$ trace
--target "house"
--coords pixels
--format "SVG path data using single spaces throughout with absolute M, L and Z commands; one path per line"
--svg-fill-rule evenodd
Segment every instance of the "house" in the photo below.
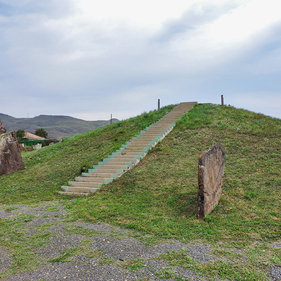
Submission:
M 43 143 L 45 146 L 46 142 L 46 139 L 42 137 L 36 135 L 29 132 L 25 132 L 25 134 L 23 138 L 20 142 L 23 147 L 28 146 L 32 146 L 34 150 L 35 149 L 39 149 L 42 148 Z

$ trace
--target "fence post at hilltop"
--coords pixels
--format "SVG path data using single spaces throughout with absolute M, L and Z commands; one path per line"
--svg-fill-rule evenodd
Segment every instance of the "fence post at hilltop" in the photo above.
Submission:
M 224 106 L 224 98 L 222 94 L 221 97 L 221 106 Z
M 160 99 L 158 99 L 158 110 L 160 110 Z

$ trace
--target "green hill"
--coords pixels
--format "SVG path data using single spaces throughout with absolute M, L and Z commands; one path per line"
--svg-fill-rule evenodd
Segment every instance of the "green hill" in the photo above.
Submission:
M 59 139 L 65 138 L 72 137 L 78 134 L 84 133 L 109 124 L 110 120 L 87 121 L 67 116 L 45 115 L 40 115 L 33 118 L 15 118 L 11 116 L 0 113 L 0 119 L 3 123 L 8 131 L 15 131 L 19 129 L 34 133 L 38 128 L 44 128 L 48 132 L 48 136 L 52 138 Z M 113 122 L 117 122 L 117 119 L 113 119 Z
M 57 197 L 56 191 L 60 190 L 60 186 L 65 184 L 83 171 L 100 161 L 105 157 L 121 147 L 123 144 L 140 131 L 159 119 L 172 109 L 173 105 L 150 113 L 145 113 L 137 117 L 120 122 L 115 123 L 95 130 L 63 141 L 48 147 L 44 147 L 39 151 L 28 152 L 23 154 L 24 161 L 26 169 L 7 176 L 0 176 L 0 203 L 27 202 L 34 202 L 44 200 L 51 200 Z
M 170 110 L 172 106 L 107 126 L 42 149 L 24 154 L 26 169 L 7 176 L 0 176 L 0 202 L 4 204 L 19 204 L 58 199 L 66 205 L 70 213 L 67 219 L 110 223 L 138 231 L 144 241 L 151 242 L 161 239 L 172 238 L 184 241 L 198 241 L 211 244 L 218 249 L 216 254 L 225 257 L 225 262 L 218 262 L 202 264 L 195 263 L 179 252 L 162 257 L 171 264 L 181 266 L 209 276 L 215 276 L 232 280 L 268 280 L 264 273 L 271 264 L 281 265 L 280 250 L 269 248 L 269 243 L 280 240 L 281 219 L 280 200 L 281 173 L 280 158 L 281 120 L 236 108 L 205 104 L 196 106 L 179 120 L 174 130 L 159 144 L 134 168 L 112 183 L 105 186 L 91 197 L 63 197 L 56 193 L 62 185 L 79 174 L 83 170 L 101 160 L 119 147 L 139 131 L 158 119 Z M 197 190 L 197 167 L 199 153 L 217 143 L 221 143 L 226 153 L 226 164 L 222 199 L 213 212 L 202 221 L 196 219 L 195 214 Z M 219 248 L 219 244 L 230 249 L 243 250 L 248 258 L 242 263 L 235 260 L 233 254 Z M 230 263 L 230 258 L 236 261 Z M 239 260 L 239 253 L 235 258 Z

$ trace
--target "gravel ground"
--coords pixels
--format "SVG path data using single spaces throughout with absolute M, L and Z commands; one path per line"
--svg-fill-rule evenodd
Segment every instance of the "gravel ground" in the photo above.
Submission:
M 281 242 L 274 242 L 269 245 L 269 246 L 273 248 L 280 249 L 281 249 Z
M 0 219 L 6 219 L 12 217 L 14 214 L 7 212 L 2 209 L 0 209 Z
M 212 262 L 219 259 L 212 255 L 210 246 L 198 243 L 185 244 L 175 240 L 160 242 L 154 246 L 146 245 L 140 239 L 134 238 L 134 232 L 105 224 L 94 224 L 78 222 L 68 222 L 63 219 L 67 213 L 61 204 L 54 202 L 50 203 L 46 202 L 33 207 L 16 205 L 11 206 L 7 209 L 0 208 L 0 219 L 13 220 L 20 214 L 33 215 L 33 219 L 24 224 L 25 235 L 34 235 L 38 232 L 48 234 L 45 243 L 32 250 L 44 261 L 37 269 L 10 275 L 2 280 L 10 281 L 57 280 L 97 280 L 107 281 L 112 280 L 117 281 L 128 280 L 163 280 L 163 274 L 167 274 L 165 280 L 175 280 L 175 278 L 183 278 L 180 280 L 214 280 L 199 275 L 192 271 L 179 266 L 172 266 L 158 256 L 173 251 L 180 251 L 184 250 L 189 257 L 202 264 Z M 0 247 L 0 272 L 5 272 L 12 263 L 12 255 L 5 249 Z M 281 280 L 281 269 L 277 266 L 271 266 L 270 271 L 273 280 Z M 271 248 L 278 248 L 281 243 L 272 243 Z M 71 253 L 72 249 L 76 253 L 68 255 L 64 253 Z
M 274 281 L 276 281 L 281 280 L 281 267 L 277 266 L 272 266 L 270 272 L 272 276 Z
M 10 265 L 12 260 L 9 253 L 4 249 L 0 247 L 0 271 L 5 271 L 9 266 Z

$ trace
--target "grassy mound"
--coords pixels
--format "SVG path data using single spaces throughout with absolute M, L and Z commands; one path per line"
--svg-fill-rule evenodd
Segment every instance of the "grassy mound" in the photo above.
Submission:
M 106 221 L 147 233 L 156 234 L 166 238 L 176 237 L 182 240 L 199 239 L 217 241 L 229 241 L 241 247 L 257 239 L 270 241 L 280 237 L 280 187 L 281 183 L 280 150 L 280 130 L 281 120 L 250 112 L 229 107 L 223 107 L 211 105 L 198 105 L 179 121 L 175 129 L 141 161 L 139 165 L 114 182 L 106 186 L 93 198 L 80 198 L 70 204 L 74 217 L 91 221 Z M 200 222 L 195 217 L 197 190 L 197 171 L 198 157 L 201 152 L 216 143 L 221 143 L 226 153 L 226 163 L 223 192 L 221 201 L 212 214 L 207 217 L 205 221 Z
M 213 279 L 214 277 L 231 280 L 268 280 L 267 273 L 272 265 L 281 266 L 281 249 L 271 248 L 270 243 L 280 240 L 281 220 L 280 199 L 281 173 L 280 158 L 281 120 L 242 110 L 211 105 L 198 105 L 181 119 L 174 130 L 142 160 L 139 165 L 114 182 L 106 186 L 92 198 L 80 198 L 67 204 L 72 213 L 70 219 L 80 219 L 95 222 L 106 222 L 136 230 L 140 238 L 147 242 L 159 241 L 159 239 L 172 238 L 187 242 L 198 241 L 212 245 L 214 255 L 218 256 L 221 260 L 204 264 L 196 263 L 185 254 L 177 252 L 163 255 L 163 259 L 171 265 L 181 266 Z M 195 218 L 197 191 L 197 166 L 199 153 L 217 143 L 221 143 L 226 153 L 226 164 L 222 197 L 217 207 L 203 222 Z M 172 277 L 168 274 L 164 274 L 163 278 Z
M 116 150 L 120 148 L 123 144 L 140 131 L 158 120 L 173 108 L 173 106 L 163 107 L 160 111 L 154 111 L 140 115 L 140 116 L 116 123 L 75 137 L 42 149 L 38 151 L 29 152 L 24 154 L 23 157 L 26 169 L 15 173 L 11 175 L 4 175 L 0 176 L 0 203 L 28 203 L 54 199 L 58 196 L 56 193 L 62 185 L 66 185 L 69 180 L 73 179 L 89 168 L 109 155 Z
M 185 242 L 189 241 L 212 244 L 213 254 L 219 256 L 221 260 L 205 263 L 197 263 L 183 252 L 171 252 L 160 257 L 171 265 L 180 266 L 211 278 L 215 277 L 230 280 L 268 280 L 267 272 L 272 265 L 281 266 L 280 249 L 270 247 L 270 243 L 280 240 L 281 219 L 280 200 L 281 171 L 280 158 L 281 120 L 238 109 L 205 104 L 196 106 L 179 120 L 174 130 L 159 144 L 134 168 L 112 183 L 105 186 L 91 197 L 66 197 L 57 195 L 56 191 L 69 180 L 80 174 L 82 170 L 96 163 L 118 148 L 139 131 L 160 118 L 173 107 L 168 107 L 158 111 L 144 114 L 138 117 L 114 124 L 68 140 L 50 147 L 24 155 L 26 170 L 17 172 L 12 175 L 0 177 L 0 204 L 38 202 L 44 200 L 58 199 L 68 207 L 69 211 L 67 219 L 71 221 L 82 220 L 94 222 L 106 222 L 135 230 L 137 236 L 147 243 L 167 238 L 174 238 Z M 222 198 L 213 212 L 202 221 L 195 218 L 197 190 L 197 167 L 199 154 L 215 143 L 221 143 L 226 153 L 226 163 Z M 3 220 L 2 229 L 6 223 L 11 231 L 3 237 L 13 237 L 14 226 Z M 161 278 L 169 278 L 172 274 L 166 271 Z M 6 209 L 13 208 L 7 205 Z

